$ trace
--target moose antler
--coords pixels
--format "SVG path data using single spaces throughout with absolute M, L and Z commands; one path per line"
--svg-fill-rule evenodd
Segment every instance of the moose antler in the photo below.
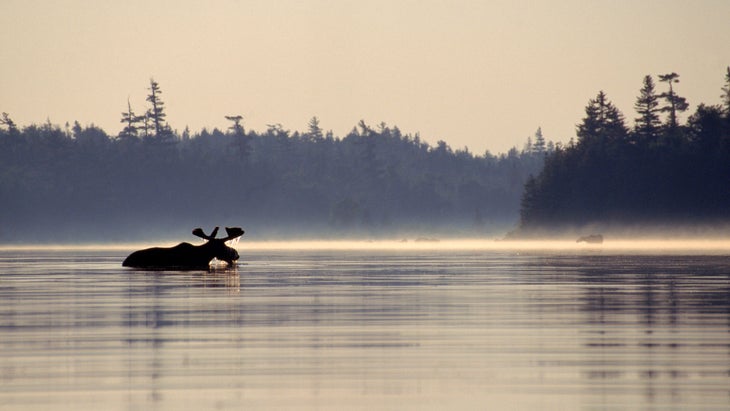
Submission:
M 219 229 L 219 227 L 215 227 L 215 228 L 211 233 L 210 235 L 206 235 L 201 228 L 197 228 L 192 231 L 192 234 L 196 236 L 204 239 L 209 241 L 215 239 L 216 236 Z
M 223 241 L 228 241 L 234 239 L 243 235 L 244 234 L 244 230 L 243 230 L 239 227 L 225 227 L 226 233 L 227 231 L 227 237 L 223 239 L 225 240 Z

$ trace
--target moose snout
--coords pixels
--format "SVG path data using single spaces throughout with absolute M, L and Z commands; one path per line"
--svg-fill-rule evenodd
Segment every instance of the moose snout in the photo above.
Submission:
M 239 255 L 236 249 L 229 247 L 226 250 L 224 261 L 229 262 L 227 263 L 231 264 L 239 259 Z

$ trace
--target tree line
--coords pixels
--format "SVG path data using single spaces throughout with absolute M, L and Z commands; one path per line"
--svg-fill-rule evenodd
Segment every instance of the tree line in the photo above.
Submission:
M 690 107 L 685 98 L 678 94 L 679 75 L 675 73 L 659 75 L 657 80 L 664 85 L 664 91 L 658 92 L 652 75 L 645 76 L 634 105 L 636 113 L 632 127 L 628 126 L 624 116 L 602 90 L 585 108 L 585 116 L 577 126 L 577 142 L 572 140 L 566 147 L 559 147 L 548 157 L 540 174 L 527 180 L 521 203 L 519 228 L 514 235 L 527 235 L 559 228 L 602 227 L 606 228 L 646 224 L 659 226 L 727 223 L 730 218 L 730 67 L 727 67 L 720 105 L 699 104 L 683 124 L 678 117 Z
M 0 238 L 1 242 L 130 240 L 153 237 L 186 235 L 193 226 L 243 225 L 251 235 L 266 238 L 296 235 L 305 237 L 355 235 L 432 235 L 435 231 L 453 234 L 481 234 L 510 227 L 517 219 L 524 182 L 541 170 L 545 156 L 560 147 L 545 139 L 540 128 L 521 150 L 514 148 L 507 153 L 474 155 L 467 148 L 454 150 L 442 140 L 432 147 L 417 134 L 409 134 L 383 123 L 373 127 L 362 121 L 342 138 L 322 129 L 318 118 L 313 116 L 305 131 L 289 131 L 279 124 L 269 125 L 265 131 L 245 130 L 242 115 L 226 115 L 230 128 L 178 133 L 167 123 L 160 85 L 151 79 L 145 114 L 139 116 L 128 103 L 120 118 L 123 127 L 119 135 L 110 135 L 97 126 L 75 124 L 62 127 L 48 122 L 19 128 L 5 112 L 0 120 Z

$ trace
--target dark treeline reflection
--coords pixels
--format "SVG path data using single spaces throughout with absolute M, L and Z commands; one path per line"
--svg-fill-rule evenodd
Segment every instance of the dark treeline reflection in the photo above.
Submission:
M 291 132 L 275 124 L 262 133 L 243 129 L 240 116 L 227 116 L 235 124 L 227 130 L 176 133 L 168 125 L 139 127 L 132 121 L 119 136 L 111 136 L 99 127 L 75 125 L 63 128 L 49 123 L 18 128 L 6 114 L 0 130 L 0 241 L 70 241 L 139 240 L 153 237 L 187 235 L 192 227 L 225 224 L 244 226 L 249 236 L 278 236 L 295 233 L 369 234 L 403 232 L 421 233 L 442 229 L 480 233 L 509 226 L 516 220 L 524 181 L 541 169 L 546 152 L 551 148 L 538 133 L 537 144 L 502 155 L 475 155 L 466 150 L 453 150 L 443 141 L 435 147 L 384 123 L 374 129 L 362 122 L 342 139 L 322 131 L 314 117 L 307 132 Z M 138 120 L 131 109 L 124 116 Z

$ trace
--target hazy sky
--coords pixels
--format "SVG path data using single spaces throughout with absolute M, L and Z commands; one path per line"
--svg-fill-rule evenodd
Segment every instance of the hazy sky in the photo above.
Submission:
M 246 128 L 264 131 L 267 124 L 281 123 L 287 130 L 305 130 L 310 117 L 317 115 L 323 128 L 343 137 L 361 119 L 373 126 L 382 122 L 400 127 L 403 132 L 418 133 L 431 145 L 443 139 L 455 149 L 467 146 L 474 152 L 503 152 L 515 145 L 519 147 L 540 125 L 546 138 L 564 142 L 571 138 L 588 102 L 602 88 L 633 125 L 633 105 L 645 74 L 680 73 L 677 92 L 689 100 L 691 113 L 699 102 L 718 104 L 726 68 L 730 63 L 730 4 L 729 0 L 572 0 L 520 1 L 408 0 L 194 1 L 0 0 L 0 112 L 8 112 L 20 126 L 41 122 L 95 124 L 116 135 L 122 127 L 119 121 L 129 99 L 137 112 L 144 112 L 150 76 L 160 83 L 170 125 L 176 129 L 226 128 L 225 115 L 242 114 Z

